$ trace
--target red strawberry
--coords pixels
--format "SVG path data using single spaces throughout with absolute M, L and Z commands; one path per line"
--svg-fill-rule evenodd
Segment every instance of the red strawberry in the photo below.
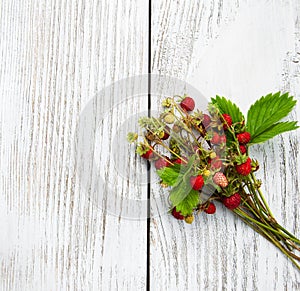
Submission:
M 204 180 L 202 176 L 200 175 L 196 176 L 191 176 L 190 179 L 190 183 L 193 189 L 196 190 L 200 190 L 204 185 Z
M 240 144 L 244 144 L 242 145 L 249 143 L 251 139 L 251 136 L 249 132 L 245 132 L 237 134 L 237 138 Z
M 224 118 L 225 122 L 223 126 L 224 130 L 227 130 L 229 126 L 230 127 L 232 124 L 232 119 L 230 115 L 228 114 L 222 114 L 223 118 Z
M 164 140 L 168 139 L 170 135 L 169 132 L 170 134 L 170 129 L 167 125 L 164 130 L 164 134 L 162 138 L 160 139 Z
M 220 144 L 221 140 L 220 142 L 220 135 L 218 133 L 214 132 L 213 135 L 212 140 L 211 138 L 211 143 L 214 144 Z
M 203 119 L 202 123 L 205 128 L 209 126 L 211 122 L 211 119 L 209 115 L 205 114 L 203 114 Z
M 226 177 L 223 173 L 219 172 L 218 172 L 214 175 L 213 180 L 215 184 L 224 188 L 228 186 L 228 181 Z
M 242 175 L 245 176 L 249 175 L 251 171 L 251 160 L 248 156 L 248 158 L 246 162 L 241 164 L 242 165 L 236 165 L 235 167 L 237 172 Z
M 223 203 L 225 207 L 232 210 L 236 208 L 240 205 L 241 201 L 241 197 L 239 193 L 236 193 L 232 195 L 233 196 L 223 198 Z
M 145 159 L 149 159 L 153 157 L 153 150 L 151 149 L 149 149 L 146 153 L 141 156 Z
M 227 136 L 224 135 L 220 136 L 220 143 L 226 143 L 226 137 Z
M 189 97 L 185 97 L 181 102 L 180 105 L 183 109 L 187 111 L 191 111 L 194 110 L 195 106 L 195 102 L 194 102 L 193 98 Z
M 176 211 L 176 207 L 174 207 L 172 211 L 172 215 L 177 219 L 179 220 L 183 220 L 184 218 L 184 216 L 182 215 L 180 211 Z
M 164 136 L 160 139 L 165 140 L 169 138 L 169 133 L 165 132 L 164 131 Z
M 212 203 L 210 203 L 206 209 L 204 211 L 208 214 L 214 214 L 216 211 L 216 206 Z
M 239 148 L 240 146 L 240 150 L 241 154 L 245 154 L 247 151 L 247 149 L 245 145 L 240 145 Z
M 221 168 L 223 164 L 222 163 L 222 162 L 217 155 L 215 158 L 211 160 L 211 168 L 212 170 L 216 169 Z
M 177 164 L 181 164 L 186 165 L 187 163 L 187 158 L 186 157 L 182 157 L 182 159 L 178 158 L 174 160 L 173 159 L 173 163 Z M 186 161 L 181 160 L 183 159 Z
M 160 158 L 156 161 L 155 162 L 155 168 L 158 170 L 164 167 L 166 167 L 170 165 L 169 159 L 166 156 L 164 160 L 164 158 Z

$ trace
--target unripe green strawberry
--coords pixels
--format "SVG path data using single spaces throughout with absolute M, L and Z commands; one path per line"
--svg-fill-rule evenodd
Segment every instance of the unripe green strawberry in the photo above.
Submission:
M 203 176 L 208 177 L 209 176 L 211 172 L 208 170 L 204 170 L 203 172 Z
M 225 207 L 231 210 L 235 209 L 236 208 L 240 205 L 241 201 L 241 197 L 239 193 L 236 193 L 232 195 L 233 196 L 223 198 L 223 203 Z
M 259 164 L 257 160 L 253 160 L 252 159 L 251 164 L 252 171 L 257 171 L 259 168 Z
M 184 218 L 184 219 L 186 223 L 191 224 L 192 224 L 192 223 L 194 220 L 194 215 L 189 215 Z
M 194 190 L 198 190 L 197 191 L 201 189 L 204 185 L 204 180 L 202 176 L 200 175 L 196 176 L 191 176 L 190 179 L 190 184 Z
M 194 110 L 195 106 L 195 102 L 194 102 L 193 98 L 189 97 L 185 97 L 181 102 L 180 105 L 183 109 L 187 111 L 191 111 Z
M 213 159 L 217 157 L 216 153 L 215 152 L 211 152 L 210 154 L 210 158 Z
M 251 159 L 248 157 L 246 162 L 241 164 L 242 165 L 236 165 L 235 168 L 237 172 L 241 175 L 246 176 L 250 174 L 251 172 Z
M 175 119 L 175 116 L 171 113 L 169 113 L 165 115 L 164 120 L 166 123 L 170 124 L 174 123 Z
M 223 126 L 224 130 L 227 130 L 229 126 L 230 127 L 232 124 L 232 119 L 230 115 L 228 114 L 222 114 L 223 118 L 224 118 L 225 122 Z
M 215 207 L 214 203 L 211 202 L 208 206 L 204 211 L 205 212 L 208 214 L 214 214 L 216 211 L 216 205 Z
M 218 172 L 214 175 L 213 179 L 214 183 L 219 186 L 224 188 L 228 186 L 228 181 L 226 177 L 223 173 L 219 172 Z
M 251 136 L 249 132 L 245 132 L 237 134 L 237 138 L 240 144 L 244 144 L 242 145 L 249 143 L 251 139 Z

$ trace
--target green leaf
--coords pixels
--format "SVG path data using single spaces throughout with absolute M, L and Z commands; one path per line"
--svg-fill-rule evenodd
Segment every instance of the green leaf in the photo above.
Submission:
M 191 186 L 182 179 L 181 180 L 181 181 L 171 189 L 170 194 L 170 200 L 174 206 L 175 206 L 184 200 L 189 193 L 192 189 Z
M 194 169 L 195 160 L 197 156 L 196 154 L 190 157 L 187 165 L 180 164 L 180 165 L 175 164 L 174 166 L 166 167 L 162 169 L 157 171 L 158 175 L 162 179 L 163 183 L 173 187 L 170 192 L 170 200 L 174 206 L 176 206 L 177 211 L 180 211 L 184 216 L 192 213 L 194 208 L 196 208 L 199 203 L 199 192 L 192 189 L 190 182 L 190 177 Z
M 189 184 L 184 181 L 182 181 L 182 182 L 171 190 L 170 195 L 170 199 L 174 207 L 175 206 L 176 206 L 176 210 L 181 212 L 181 214 L 185 216 L 189 214 L 192 214 L 194 208 L 196 208 L 199 203 L 199 192 L 195 190 L 193 190 Z
M 250 144 L 255 144 L 264 142 L 269 139 L 273 138 L 275 136 L 284 132 L 290 131 L 299 128 L 299 126 L 297 126 L 297 122 L 280 122 L 275 124 L 270 128 L 256 136 L 252 139 Z
M 190 173 L 193 169 L 194 164 L 196 157 L 196 155 L 192 155 L 189 159 L 187 165 L 184 165 L 181 171 L 183 173 L 183 177 L 182 177 L 185 182 L 189 181 L 190 175 Z
M 233 123 L 241 122 L 241 121 L 245 119 L 242 113 L 237 105 L 224 97 L 221 97 L 217 95 L 216 98 L 211 98 L 211 103 L 217 107 L 220 111 L 221 115 L 225 113 L 230 115 L 232 119 Z
M 180 164 L 175 164 L 172 166 L 165 167 L 157 171 L 158 176 L 161 178 L 163 183 L 172 186 L 178 185 L 181 181 L 182 180 L 187 181 L 188 178 L 189 180 L 189 175 L 190 173 L 193 169 L 194 162 L 196 157 L 194 154 L 193 156 L 191 156 L 187 164 L 188 165 Z
M 291 95 L 290 97 L 288 92 L 282 95 L 279 91 L 278 93 L 268 95 L 257 100 L 250 108 L 248 112 L 247 119 L 247 129 L 251 135 L 251 143 L 257 143 L 257 141 L 262 142 L 261 140 L 265 141 L 267 136 L 270 138 L 285 131 L 290 130 L 296 129 L 296 125 L 292 126 L 290 123 L 288 126 L 278 125 L 275 126 L 275 124 L 288 115 L 294 107 L 296 102 Z M 265 138 L 259 138 L 260 134 L 264 134 Z M 266 133 L 271 130 L 270 134 Z
M 178 164 L 174 164 L 174 166 L 165 167 L 157 171 L 158 176 L 160 177 L 163 183 L 169 186 L 171 186 L 175 185 L 179 178 L 180 174 L 180 165 Z
M 188 215 L 192 214 L 194 209 L 198 206 L 199 202 L 199 192 L 192 190 L 189 194 L 181 203 L 177 204 L 176 209 L 176 210 L 181 212 L 181 214 L 185 216 Z

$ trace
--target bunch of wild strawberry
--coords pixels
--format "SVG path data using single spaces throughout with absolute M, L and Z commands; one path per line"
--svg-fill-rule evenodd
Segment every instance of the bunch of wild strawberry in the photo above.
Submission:
M 209 214 L 215 213 L 216 209 L 215 205 L 212 201 L 217 200 L 222 201 L 225 206 L 230 209 L 235 209 L 242 203 L 241 194 L 243 187 L 243 177 L 250 174 L 253 164 L 247 154 L 247 145 L 250 141 L 252 135 L 245 131 L 244 120 L 234 123 L 230 115 L 226 113 L 221 114 L 215 106 L 211 105 L 208 114 L 198 111 L 192 112 L 196 105 L 192 97 L 182 96 L 177 103 L 174 98 L 168 98 L 162 102 L 165 110 L 158 118 L 141 118 L 139 122 L 144 130 L 143 136 L 144 140 L 137 145 L 137 152 L 144 158 L 153 162 L 161 179 L 162 186 L 173 186 L 174 181 L 170 181 L 171 176 L 180 181 L 179 168 L 173 165 L 181 165 L 181 170 L 189 182 L 190 189 L 183 184 L 179 191 L 171 192 L 170 201 L 176 200 L 171 210 L 172 215 L 176 218 L 191 223 L 194 219 L 194 212 L 204 211 Z M 201 199 L 201 192 L 205 184 L 212 186 L 211 195 L 207 200 Z M 129 141 L 137 141 L 138 134 L 129 134 Z M 194 199 L 187 201 L 192 190 Z M 183 167 L 192 161 L 192 164 L 187 168 Z M 198 191 L 196 198 L 194 191 Z M 183 199 L 176 199 L 178 195 Z
M 153 163 L 161 180 L 161 187 L 170 187 L 169 198 L 171 205 L 170 212 L 174 218 L 189 223 L 193 222 L 195 213 L 203 212 L 213 215 L 216 211 L 215 201 L 221 202 L 225 207 L 232 211 L 250 226 L 269 240 L 294 262 L 298 269 L 300 258 L 293 252 L 300 251 L 300 241 L 277 223 L 261 191 L 261 182 L 255 178 L 254 172 L 259 168 L 258 162 L 249 157 L 249 147 L 258 143 L 262 143 L 278 134 L 299 128 L 296 122 L 279 122 L 294 108 L 296 101 L 287 94 L 283 94 L 279 92 L 261 98 L 252 105 L 247 113 L 247 122 L 244 116 L 236 105 L 223 97 L 212 98 L 206 112 L 195 110 L 195 100 L 187 95 L 170 97 L 162 101 L 163 110 L 159 117 L 143 117 L 139 119 L 139 124 L 142 129 L 141 133 L 128 133 L 128 141 L 136 144 L 136 152 L 143 158 Z

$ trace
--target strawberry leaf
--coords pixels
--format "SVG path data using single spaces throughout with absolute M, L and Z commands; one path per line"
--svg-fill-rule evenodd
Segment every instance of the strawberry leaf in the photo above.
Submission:
M 273 125 L 273 126 L 264 132 L 263 132 L 258 135 L 257 135 L 252 139 L 250 144 L 255 144 L 264 142 L 272 138 L 281 133 L 294 130 L 300 127 L 298 125 L 297 127 L 297 122 L 280 122 Z
M 232 119 L 233 123 L 241 122 L 241 121 L 245 119 L 242 113 L 237 105 L 224 97 L 221 97 L 217 95 L 215 98 L 211 98 L 211 102 L 214 106 L 218 108 L 221 114 L 223 114 L 225 113 L 230 115 Z
M 199 192 L 195 190 L 193 190 L 189 184 L 182 180 L 181 183 L 174 187 L 172 189 L 170 193 L 170 199 L 174 207 L 175 206 L 176 206 L 176 210 L 181 212 L 181 214 L 185 216 L 193 213 L 194 208 L 196 208 L 199 203 Z
M 180 165 L 178 164 L 174 164 L 174 166 L 165 167 L 157 171 L 158 176 L 160 177 L 163 183 L 169 186 L 174 186 L 182 174 L 180 174 Z
M 282 94 L 278 91 L 277 93 L 268 95 L 257 100 L 250 108 L 248 112 L 247 119 L 247 124 L 246 126 L 251 135 L 251 142 L 252 144 L 265 141 L 283 132 L 293 130 L 297 128 L 296 123 L 277 123 L 282 119 L 288 115 L 295 106 L 296 102 L 288 93 Z
M 191 174 L 194 170 L 194 166 L 196 155 L 190 157 L 187 165 L 180 165 L 177 175 L 177 179 L 175 181 L 175 175 L 173 172 L 172 174 L 174 178 L 171 182 L 173 187 L 170 192 L 170 200 L 175 207 L 176 205 L 176 210 L 181 212 L 185 216 L 192 213 L 194 208 L 196 208 L 199 203 L 199 192 L 192 189 L 190 182 L 189 183 Z

